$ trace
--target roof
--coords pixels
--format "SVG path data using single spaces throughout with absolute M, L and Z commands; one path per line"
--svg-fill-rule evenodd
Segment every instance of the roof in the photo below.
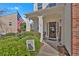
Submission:
M 0 16 L 1 17 L 13 15 L 18 13 L 11 13 L 13 14 L 9 14 Z
M 46 10 L 37 11 L 32 13 L 26 14 L 24 14 L 28 17 L 36 17 L 42 15 L 47 15 L 52 14 L 56 14 L 56 12 L 64 9 L 64 6 L 57 6 L 50 8 Z M 60 12 L 59 14 L 61 14 Z M 52 13 L 52 11 L 53 11 L 53 12 Z M 54 13 L 54 11 L 55 11 L 55 12 Z

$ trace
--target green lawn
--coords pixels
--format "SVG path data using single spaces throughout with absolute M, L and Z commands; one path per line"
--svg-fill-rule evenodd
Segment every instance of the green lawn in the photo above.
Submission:
M 38 51 L 39 53 L 40 45 L 41 45 L 40 42 L 40 34 L 36 32 L 21 32 L 23 33 L 19 33 L 13 34 L 15 33 L 9 33 L 4 36 L 1 36 L 0 39 L 0 56 L 32 56 L 37 55 Z M 35 43 L 35 51 L 28 51 L 26 44 L 26 40 L 30 40 L 28 39 L 34 39 Z

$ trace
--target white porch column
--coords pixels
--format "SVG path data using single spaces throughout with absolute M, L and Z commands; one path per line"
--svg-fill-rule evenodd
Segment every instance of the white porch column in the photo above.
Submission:
M 43 37 L 43 21 L 42 16 L 38 16 L 39 20 L 39 31 L 41 35 L 40 43 L 41 41 L 42 43 Z
M 26 31 L 30 31 L 30 25 L 29 18 L 26 18 L 25 23 L 26 21 Z

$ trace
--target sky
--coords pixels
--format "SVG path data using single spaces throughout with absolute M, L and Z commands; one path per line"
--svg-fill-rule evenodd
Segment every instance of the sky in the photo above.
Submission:
M 5 12 L 6 16 L 8 14 L 16 13 L 17 9 L 19 13 L 22 17 L 24 20 L 24 14 L 28 13 L 32 13 L 33 11 L 33 3 L 0 3 L 0 10 L 4 10 L 8 12 L 6 14 Z M 4 14 L 3 14 L 3 15 L 4 15 Z

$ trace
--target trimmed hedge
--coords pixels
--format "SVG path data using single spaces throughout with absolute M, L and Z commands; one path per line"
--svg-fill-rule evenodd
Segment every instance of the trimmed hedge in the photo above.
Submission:
M 36 32 L 21 32 L 23 33 L 19 33 L 10 35 L 6 35 L 0 38 L 0 56 L 32 56 L 37 55 L 38 51 L 39 53 L 40 45 L 40 34 Z M 35 51 L 33 51 L 29 52 L 26 46 L 26 40 L 30 40 L 28 39 L 34 39 L 35 43 Z
M 39 38 L 40 40 L 40 33 L 36 32 L 20 32 L 22 33 L 17 33 L 17 37 L 22 38 L 26 36 L 34 36 Z

